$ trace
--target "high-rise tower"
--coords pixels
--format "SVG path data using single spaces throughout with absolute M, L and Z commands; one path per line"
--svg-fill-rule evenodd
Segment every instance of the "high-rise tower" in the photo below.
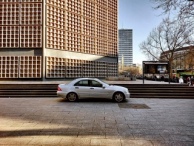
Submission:
M 119 60 L 120 64 L 122 64 L 124 66 L 129 66 L 133 64 L 133 33 L 132 29 L 119 29 Z

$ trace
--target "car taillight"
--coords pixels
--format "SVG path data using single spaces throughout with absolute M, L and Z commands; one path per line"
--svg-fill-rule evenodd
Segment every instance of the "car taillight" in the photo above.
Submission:
M 58 87 L 58 91 L 62 91 L 60 87 Z

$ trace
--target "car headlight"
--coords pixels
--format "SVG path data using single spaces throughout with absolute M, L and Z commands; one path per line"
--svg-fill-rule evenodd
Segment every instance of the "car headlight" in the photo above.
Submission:
M 124 92 L 129 93 L 129 91 L 126 87 L 126 91 Z

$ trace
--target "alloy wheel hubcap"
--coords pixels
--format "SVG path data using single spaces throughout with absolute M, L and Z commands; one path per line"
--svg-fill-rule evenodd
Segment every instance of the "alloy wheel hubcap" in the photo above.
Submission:
M 121 102 L 123 99 L 123 95 L 119 93 L 115 95 L 115 99 L 117 102 Z
M 75 101 L 76 99 L 76 95 L 73 93 L 71 93 L 71 95 L 70 93 L 68 97 L 69 101 Z

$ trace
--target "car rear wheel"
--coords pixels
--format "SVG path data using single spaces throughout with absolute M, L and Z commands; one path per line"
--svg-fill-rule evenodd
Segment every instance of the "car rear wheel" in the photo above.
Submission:
M 69 93 L 67 96 L 67 99 L 71 102 L 73 102 L 77 100 L 77 94 L 72 92 L 73 93 Z
M 116 92 L 113 97 L 113 99 L 117 102 L 123 102 L 125 98 L 123 93 L 119 92 Z

